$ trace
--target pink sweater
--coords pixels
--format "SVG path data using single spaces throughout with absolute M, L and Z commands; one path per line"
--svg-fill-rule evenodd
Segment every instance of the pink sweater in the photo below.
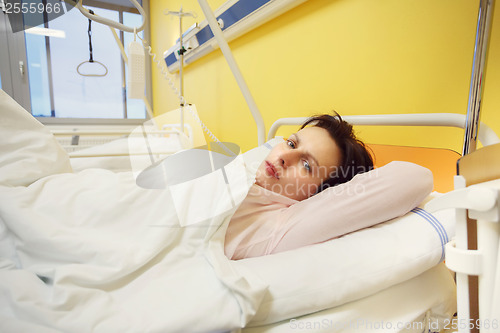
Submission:
M 415 207 L 433 190 L 433 174 L 426 168 L 407 162 L 391 162 L 385 166 L 356 176 L 349 182 L 326 190 L 303 201 L 297 201 L 272 192 L 254 184 L 245 199 L 235 213 L 230 222 L 226 233 L 225 244 L 225 255 L 232 259 L 240 259 L 265 255 L 297 248 L 326 241 L 363 228 L 369 227 L 405 214 Z

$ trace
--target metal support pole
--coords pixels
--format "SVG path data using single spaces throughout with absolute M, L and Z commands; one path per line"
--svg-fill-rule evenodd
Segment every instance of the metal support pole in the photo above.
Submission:
M 484 79 L 486 60 L 493 12 L 494 0 L 480 0 L 475 45 L 470 87 L 464 141 L 462 156 L 472 152 L 476 149 L 478 130 L 480 119 L 480 114 L 481 102 L 483 91 Z
M 180 94 L 179 99 L 180 97 L 180 121 L 181 131 L 184 132 L 184 108 L 185 104 L 184 91 L 184 81 L 183 74 L 184 56 L 185 50 L 183 42 L 183 37 L 182 20 L 184 16 L 188 16 L 195 17 L 195 15 L 191 12 L 184 12 L 182 5 L 178 12 L 174 11 L 168 11 L 164 14 L 169 15 L 179 16 L 179 77 L 179 81 L 180 89 L 179 87 Z
M 206 0 L 197 0 L 203 12 L 219 46 L 236 80 L 257 125 L 258 135 L 258 144 L 260 145 L 264 143 L 266 138 L 265 125 L 261 115 L 239 68 L 226 41 L 214 15 Z
M 180 94 L 183 98 L 184 96 L 183 68 L 184 62 L 184 54 L 183 37 L 182 22 L 183 14 L 183 10 L 182 5 L 179 11 L 179 36 L 180 34 L 179 41 L 180 46 L 179 51 L 179 67 L 180 89 Z M 184 100 L 181 100 L 180 107 L 180 124 L 182 133 L 184 133 Z

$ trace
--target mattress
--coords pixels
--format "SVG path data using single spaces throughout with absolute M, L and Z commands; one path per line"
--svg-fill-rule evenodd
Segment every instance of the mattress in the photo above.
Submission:
M 393 286 L 367 297 L 335 307 L 307 315 L 288 319 L 274 324 L 245 328 L 240 332 L 248 333 L 315 332 L 411 332 L 438 332 L 450 325 L 450 319 L 456 311 L 456 295 L 454 279 L 451 273 L 443 263 L 411 279 Z

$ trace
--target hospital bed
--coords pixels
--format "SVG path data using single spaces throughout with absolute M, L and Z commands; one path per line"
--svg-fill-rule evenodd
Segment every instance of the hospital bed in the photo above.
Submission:
M 456 309 L 454 281 L 451 274 L 443 265 L 445 244 L 454 236 L 455 212 L 449 209 L 429 214 L 421 207 L 401 217 L 328 242 L 263 257 L 232 261 L 223 256 L 223 239 L 228 220 L 235 208 L 217 209 L 227 194 L 225 178 L 216 172 L 168 190 L 139 188 L 129 173 L 91 168 L 73 174 L 68 155 L 46 129 L 35 121 L 7 96 L 3 93 L 0 106 L 5 127 L 2 131 L 0 166 L 0 217 L 1 221 L 0 252 L 1 327 L 3 331 L 27 331 L 53 332 L 73 330 L 103 332 L 116 331 L 181 332 L 234 331 L 330 331 L 406 331 L 441 330 L 449 324 Z M 240 175 L 252 175 L 245 167 L 266 156 L 271 146 L 282 139 L 276 138 L 240 156 L 224 167 L 235 203 L 244 197 L 248 179 Z M 196 206 L 215 213 L 201 221 L 191 221 Z M 220 309 L 218 315 L 213 314 L 213 308 Z

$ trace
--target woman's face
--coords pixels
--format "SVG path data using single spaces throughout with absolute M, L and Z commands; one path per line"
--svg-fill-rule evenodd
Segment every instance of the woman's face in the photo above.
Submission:
M 307 198 L 316 193 L 318 186 L 332 174 L 341 163 L 341 152 L 337 145 L 326 130 L 320 127 L 307 127 L 291 135 L 288 140 L 275 146 L 257 170 L 256 179 L 256 184 L 269 190 L 299 201 Z

